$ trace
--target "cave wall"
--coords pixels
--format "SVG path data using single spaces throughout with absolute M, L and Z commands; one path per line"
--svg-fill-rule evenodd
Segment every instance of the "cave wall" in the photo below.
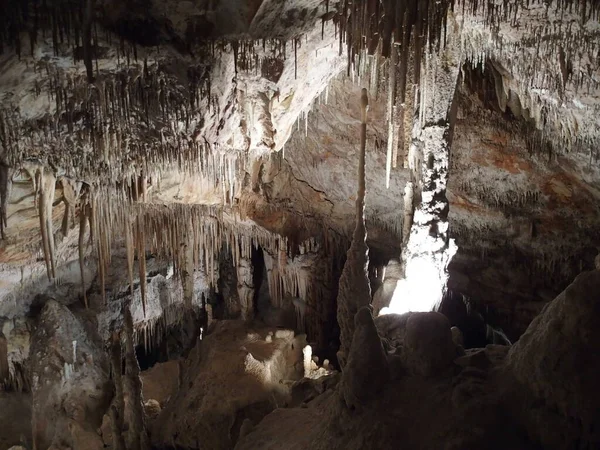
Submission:
M 449 193 L 450 207 L 450 235 L 456 239 L 458 250 L 449 267 L 450 274 L 449 289 L 462 294 L 492 323 L 503 328 L 512 338 L 517 338 L 547 302 L 556 296 L 583 270 L 593 269 L 600 239 L 599 185 L 594 176 L 597 169 L 595 160 L 589 157 L 582 169 L 580 155 L 560 149 L 560 143 L 546 138 L 521 111 L 518 97 L 512 92 L 512 100 L 503 112 L 500 108 L 494 78 L 499 76 L 489 60 L 484 72 L 481 66 L 466 69 L 463 82 L 459 87 L 458 111 L 450 159 Z M 587 172 L 588 177 L 581 176 L 580 170 Z

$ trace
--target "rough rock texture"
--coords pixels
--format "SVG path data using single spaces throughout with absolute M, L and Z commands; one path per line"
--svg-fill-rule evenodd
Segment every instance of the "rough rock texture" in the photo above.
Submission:
M 381 285 L 374 291 L 372 304 L 374 311 L 374 315 L 377 316 L 382 309 L 389 306 L 389 305 L 398 282 L 402 277 L 402 272 L 400 264 L 397 260 L 391 260 L 385 267 L 385 277 Z
M 251 330 L 241 321 L 218 321 L 209 335 L 199 342 L 182 367 L 182 382 L 179 392 L 166 404 L 151 431 L 152 442 L 156 446 L 207 449 L 229 449 L 237 441 L 243 421 L 248 417 L 255 425 L 267 414 L 280 404 L 284 404 L 289 395 L 289 388 L 282 381 L 299 379 L 302 375 L 302 355 L 303 337 L 295 337 L 292 331 L 285 330 L 261 329 Z
M 595 162 L 580 168 L 578 154 L 551 151 L 548 147 L 536 147 L 531 141 L 536 132 L 531 123 L 516 115 L 508 106 L 505 112 L 499 110 L 497 96 L 492 88 L 498 72 L 490 63 L 482 73 L 481 68 L 465 71 L 465 82 L 459 90 L 458 113 L 453 141 L 449 181 L 450 217 L 450 235 L 456 239 L 458 250 L 449 267 L 451 289 L 470 298 L 474 307 L 477 302 L 487 321 L 502 327 L 513 339 L 519 336 L 544 305 L 566 287 L 581 270 L 592 268 L 599 241 L 600 212 L 596 206 L 599 193 Z
M 472 349 L 454 360 L 444 358 L 449 369 L 430 377 L 409 371 L 399 372 L 380 387 L 381 391 L 363 403 L 363 408 L 350 412 L 341 398 L 343 383 L 310 402 L 303 408 L 279 409 L 269 415 L 237 444 L 236 449 L 326 449 L 330 448 L 369 449 L 395 448 L 401 443 L 405 448 L 459 450 L 483 448 L 496 449 L 589 449 L 598 447 L 599 403 L 594 387 L 599 363 L 597 359 L 599 342 L 596 323 L 599 315 L 597 296 L 600 271 L 583 274 L 564 292 L 547 306 L 544 311 L 531 325 L 518 344 L 512 347 L 489 345 L 483 349 Z M 449 324 L 443 317 L 433 313 L 378 317 L 380 330 L 391 330 L 390 334 L 406 326 L 406 339 L 400 349 L 410 346 L 411 337 L 418 322 L 426 322 L 437 331 L 441 343 L 448 342 L 453 346 Z M 413 353 L 425 359 L 432 349 L 424 346 Z M 390 363 L 396 355 L 387 355 Z M 576 312 L 570 309 L 571 304 L 577 308 Z M 394 319 L 401 323 L 392 326 Z
M 379 336 L 372 317 L 372 313 L 370 307 L 363 307 L 355 314 L 355 322 L 354 333 L 347 361 L 343 371 L 341 382 L 341 394 L 347 407 L 352 410 L 362 408 L 371 399 L 376 396 L 389 377 L 388 362 Z
M 508 356 L 509 369 L 530 395 L 524 402 L 529 411 L 527 418 L 529 432 L 537 438 L 545 448 L 594 448 L 600 445 L 599 415 L 600 394 L 596 388 L 598 369 L 600 365 L 600 332 L 596 324 L 600 316 L 600 270 L 580 274 L 572 284 L 553 301 L 546 305 L 519 340 L 511 349 Z
M 176 394 L 179 387 L 180 377 L 180 360 L 175 360 L 156 364 L 151 369 L 141 372 L 140 377 L 142 381 L 142 389 L 143 397 L 145 401 L 152 399 L 158 402 L 160 406 L 164 406 L 171 397 Z
M 456 350 L 448 320 L 442 314 L 435 312 L 428 313 L 414 313 L 407 318 L 402 356 L 403 361 L 407 368 L 414 373 L 425 376 L 429 376 L 439 373 L 449 366 L 456 356 Z
M 19 388 L 28 386 L 26 355 L 31 354 L 35 439 L 83 449 L 75 440 L 98 424 L 95 400 L 78 396 L 104 375 L 102 363 L 74 383 L 59 380 L 83 370 L 76 351 L 70 362 L 68 338 L 48 357 L 41 338 L 83 333 L 65 307 L 87 299 L 106 343 L 122 325 L 123 304 L 131 301 L 127 346 L 129 386 L 117 401 L 134 405 L 126 432 L 133 443 L 143 430 L 134 342 L 152 347 L 163 324 L 173 325 L 188 311 L 174 306 L 205 306 L 207 292 L 216 317 L 226 302 L 231 316 L 251 317 L 250 266 L 254 251 L 264 252 L 269 296 L 274 308 L 295 310 L 295 322 L 323 346 L 335 343 L 335 291 L 354 218 L 354 174 L 359 131 L 358 89 L 369 86 L 373 121 L 367 126 L 367 220 L 372 273 L 402 253 L 402 270 L 412 285 L 397 291 L 401 310 L 432 309 L 443 292 L 454 237 L 460 250 L 451 267 L 450 290 L 468 297 L 481 332 L 487 321 L 502 326 L 517 338 L 539 310 L 584 269 L 591 269 L 598 251 L 599 145 L 598 2 L 581 1 L 457 3 L 446 18 L 447 0 L 346 2 L 311 0 L 88 1 L 92 12 L 69 0 L 10 1 L 0 4 L 0 269 L 0 377 Z M 556 344 L 544 329 L 556 326 L 543 321 L 530 328 L 532 337 L 502 365 L 506 349 L 471 351 L 450 365 L 449 323 L 435 322 L 434 332 L 424 337 L 418 316 L 408 315 L 377 322 L 392 375 L 377 397 L 365 400 L 366 412 L 350 413 L 338 392 L 327 391 L 304 410 L 278 411 L 252 432 L 252 426 L 275 402 L 255 383 L 241 381 L 259 404 L 235 416 L 240 407 L 216 400 L 231 394 L 206 382 L 188 402 L 180 391 L 177 400 L 194 425 L 166 418 L 160 444 L 231 446 L 240 434 L 243 447 L 265 448 L 290 442 L 309 448 L 389 448 L 402 444 L 409 448 L 521 448 L 529 438 L 546 446 L 597 447 L 597 424 L 583 394 L 587 380 L 578 351 L 530 356 L 542 367 L 557 361 L 573 368 L 571 391 L 538 373 L 517 355 L 538 349 L 537 342 Z M 38 306 L 62 311 L 53 326 L 40 322 L 28 353 L 22 316 L 38 314 Z M 427 28 L 414 31 L 409 52 L 405 41 L 390 45 L 391 33 L 412 30 L 393 21 L 402 16 Z M 140 276 L 125 275 L 135 259 L 129 244 L 128 265 L 119 250 L 128 239 L 133 219 Z M 228 373 L 242 365 L 225 366 L 215 355 L 195 361 L 193 366 Z M 244 362 L 262 379 L 273 372 L 270 361 L 255 355 Z M 384 188 L 384 146 L 397 154 L 389 191 Z M 327 85 L 346 63 L 355 82 L 336 80 L 328 91 Z M 572 394 L 580 411 L 570 411 L 563 398 L 552 400 L 549 393 Z M 343 345 L 348 351 L 354 315 L 346 315 Z M 94 414 L 77 410 L 67 428 L 65 419 L 74 404 L 91 406 Z M 121 374 L 120 342 L 114 345 L 113 375 Z M 368 302 L 368 284 L 362 272 L 360 303 Z M 387 302 L 390 289 L 384 282 L 376 302 Z M 55 296 L 58 302 L 36 303 L 37 293 Z M 377 341 L 371 321 L 360 330 Z M 72 230 L 76 215 L 90 229 Z M 188 371 L 190 381 L 204 383 L 203 375 Z M 188 412 L 206 400 L 199 418 Z M 383 366 L 379 344 L 371 356 Z M 404 131 L 385 137 L 385 127 Z M 430 377 L 433 366 L 448 369 Z M 69 401 L 53 408 L 57 396 Z M 473 340 L 463 329 L 465 347 Z M 163 417 L 180 412 L 173 405 Z M 93 356 L 101 344 L 88 345 Z M 359 53 L 366 44 L 373 55 Z M 233 388 L 235 401 L 245 396 Z M 453 99 L 459 107 L 455 122 Z
M 10 393 L 0 392 L 0 420 L 3 425 L 0 430 L 0 448 L 6 449 L 22 444 L 26 448 L 31 446 L 31 394 L 19 393 Z
M 65 307 L 51 299 L 45 305 L 38 319 L 37 326 L 32 336 L 30 366 L 32 381 L 32 423 L 34 447 L 64 449 L 70 448 L 87 449 L 103 449 L 103 443 L 97 432 L 112 395 L 108 379 L 108 365 L 99 340 L 85 324 Z
M 358 165 L 355 226 L 350 247 L 347 252 L 345 264 L 340 277 L 337 301 L 337 320 L 340 327 L 340 348 L 338 352 L 338 361 L 342 369 L 348 360 L 356 323 L 363 324 L 363 320 L 356 318 L 360 310 L 371 303 L 371 289 L 368 274 L 369 258 L 368 254 L 369 250 L 366 242 L 367 236 L 365 221 L 366 170 L 365 166 L 368 96 L 367 89 L 363 88 L 361 95 L 361 123 L 360 146 Z

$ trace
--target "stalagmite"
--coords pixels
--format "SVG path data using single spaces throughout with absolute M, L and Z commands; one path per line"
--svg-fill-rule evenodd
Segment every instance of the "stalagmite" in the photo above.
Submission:
M 363 88 L 361 99 L 361 137 L 358 170 L 358 185 L 356 205 L 356 223 L 350 248 L 347 253 L 347 259 L 342 272 L 339 283 L 338 304 L 337 316 L 340 327 L 340 349 L 338 353 L 338 360 L 342 369 L 345 364 L 354 332 L 354 316 L 360 308 L 370 303 L 371 297 L 370 285 L 368 275 L 368 248 L 366 244 L 366 233 L 364 212 L 365 190 L 365 168 L 366 134 L 368 99 L 367 90 Z
M 366 403 L 375 398 L 374 394 L 380 391 L 389 378 L 390 374 L 388 362 L 378 331 L 374 323 L 370 306 L 362 306 L 354 316 L 355 329 L 346 367 L 343 371 L 341 385 L 339 393 L 348 408 L 360 410 Z

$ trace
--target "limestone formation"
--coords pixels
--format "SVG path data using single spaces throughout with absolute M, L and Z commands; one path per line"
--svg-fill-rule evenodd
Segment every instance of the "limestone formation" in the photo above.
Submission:
M 150 448 L 149 439 L 147 433 L 144 414 L 142 391 L 142 384 L 140 378 L 140 374 L 139 364 L 136 357 L 133 338 L 133 324 L 131 314 L 128 307 L 124 312 L 125 324 L 124 328 L 125 352 L 125 372 L 121 379 L 122 383 L 123 403 L 123 431 L 125 448 L 135 450 L 146 450 Z
M 8 225 L 7 218 L 8 201 L 10 197 L 12 186 L 12 169 L 3 163 L 0 163 L 0 237 L 5 240 L 6 236 L 5 230 Z
M 37 326 L 32 337 L 30 365 L 31 369 L 33 408 L 32 406 L 33 448 L 64 448 L 101 449 L 104 445 L 95 430 L 101 426 L 102 414 L 108 404 L 111 395 L 108 383 L 108 370 L 106 358 L 96 339 L 68 309 L 50 298 L 45 304 L 37 321 Z
M 405 365 L 413 373 L 424 376 L 431 376 L 442 371 L 451 364 L 457 355 L 456 346 L 452 338 L 449 322 L 442 314 L 435 312 L 428 313 L 414 313 L 407 319 L 402 357 Z
M 531 414 L 527 419 L 529 431 L 547 448 L 565 448 L 577 439 L 582 447 L 593 448 L 600 444 L 600 431 L 597 426 L 600 395 L 596 389 L 600 339 L 597 322 L 600 317 L 600 270 L 580 274 L 570 286 L 544 308 L 510 351 L 508 357 L 509 368 L 519 382 L 524 385 L 531 397 L 524 401 Z
M 252 262 L 248 259 L 241 258 L 237 267 L 237 288 L 241 309 L 241 317 L 245 320 L 252 320 L 254 316 L 254 292 L 255 294 L 254 286 Z
M 347 360 L 355 327 L 354 317 L 361 307 L 370 304 L 371 298 L 371 291 L 368 276 L 368 248 L 366 242 L 366 231 L 364 215 L 365 189 L 365 163 L 368 96 L 367 90 L 363 88 L 361 96 L 361 139 L 358 166 L 358 187 L 357 191 L 355 227 L 350 248 L 347 253 L 347 259 L 339 281 L 338 304 L 338 312 L 337 316 L 340 327 L 340 349 L 338 353 L 338 361 L 343 368 Z
M 16 446 L 40 450 L 135 449 L 382 449 L 398 447 L 432 449 L 599 449 L 597 379 L 600 205 L 600 3 L 595 0 L 502 1 L 404 0 L 335 1 L 323 0 L 191 1 L 161 0 L 0 0 L 0 449 Z
M 351 409 L 359 409 L 377 395 L 389 378 L 388 362 L 376 327 L 373 321 L 371 308 L 367 306 L 362 308 L 355 314 L 355 324 L 354 333 L 346 365 L 344 369 L 341 381 L 341 395 L 347 407 Z

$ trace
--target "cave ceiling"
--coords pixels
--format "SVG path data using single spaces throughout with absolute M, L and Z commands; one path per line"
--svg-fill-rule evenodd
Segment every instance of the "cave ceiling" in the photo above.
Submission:
M 418 184 L 414 202 L 421 201 L 420 171 L 412 170 L 408 148 L 416 127 L 432 126 L 454 106 L 448 174 L 449 232 L 460 248 L 450 268 L 450 288 L 487 301 L 505 318 L 521 307 L 533 315 L 582 269 L 591 266 L 600 245 L 600 174 L 599 159 L 600 75 L 600 27 L 597 2 L 436 2 L 406 2 L 407 25 L 393 27 L 388 3 L 304 0 L 128 1 L 97 0 L 84 3 L 61 0 L 44 2 L 0 2 L 0 152 L 2 187 L 3 240 L 0 245 L 1 298 L 17 302 L 16 290 L 31 282 L 42 291 L 46 276 L 93 253 L 103 283 L 115 244 L 170 257 L 180 267 L 185 256 L 178 250 L 185 241 L 195 248 L 193 258 L 207 265 L 219 241 L 241 242 L 244 235 L 277 253 L 311 240 L 345 248 L 352 230 L 360 116 L 360 87 L 369 88 L 366 217 L 372 256 L 383 261 L 399 257 L 407 237 L 404 189 L 409 181 Z M 390 125 L 390 105 L 397 102 L 402 124 Z M 55 248 L 46 248 L 41 231 L 54 234 Z M 435 81 L 455 71 L 459 75 L 445 86 Z M 387 154 L 395 144 L 394 165 Z

